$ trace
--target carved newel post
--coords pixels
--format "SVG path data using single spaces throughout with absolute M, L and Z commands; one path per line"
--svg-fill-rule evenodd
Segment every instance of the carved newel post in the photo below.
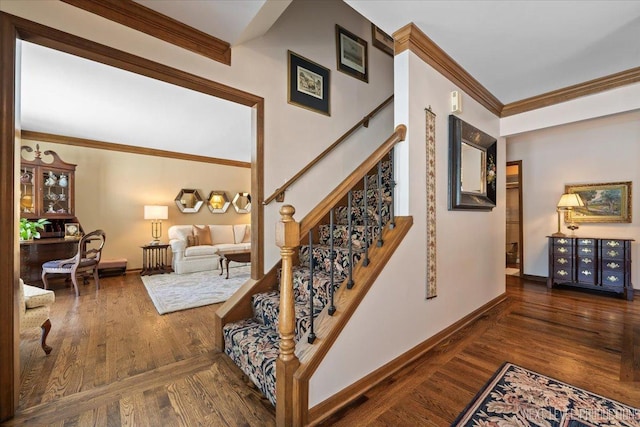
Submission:
M 276 422 L 278 426 L 293 426 L 293 376 L 300 363 L 294 352 L 295 348 L 294 334 L 296 321 L 295 316 L 293 286 L 293 256 L 300 243 L 300 225 L 292 218 L 295 211 L 294 207 L 290 205 L 285 205 L 280 208 L 281 219 L 276 228 L 276 243 L 281 249 L 282 266 L 280 288 L 279 332 L 280 342 L 280 353 L 276 363 Z

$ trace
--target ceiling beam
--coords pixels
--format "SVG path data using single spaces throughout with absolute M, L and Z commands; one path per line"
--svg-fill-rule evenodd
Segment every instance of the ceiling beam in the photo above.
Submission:
M 212 36 L 132 1 L 112 0 L 60 0 L 66 3 L 149 35 L 227 65 L 231 65 L 231 48 L 229 43 Z

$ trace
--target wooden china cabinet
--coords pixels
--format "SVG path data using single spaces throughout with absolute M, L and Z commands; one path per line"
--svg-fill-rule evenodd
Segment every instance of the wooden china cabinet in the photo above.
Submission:
M 51 223 L 44 226 L 44 230 L 40 230 L 40 239 L 20 242 L 21 255 L 20 260 L 21 264 L 20 273 L 25 282 L 31 284 L 41 284 L 41 267 L 44 262 L 57 259 L 69 258 L 75 255 L 77 251 L 77 246 L 82 229 L 75 215 L 75 173 L 76 165 L 64 162 L 54 151 L 48 150 L 41 152 L 37 144 L 35 150 L 28 146 L 23 146 L 21 150 L 20 185 L 20 216 L 29 220 L 46 219 Z M 66 224 L 77 224 L 78 233 L 74 236 L 69 233 L 65 236 Z

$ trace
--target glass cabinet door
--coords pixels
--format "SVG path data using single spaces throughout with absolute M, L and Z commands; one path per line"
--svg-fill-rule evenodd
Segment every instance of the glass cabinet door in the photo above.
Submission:
M 36 185 L 35 180 L 36 182 L 35 168 L 30 166 L 22 166 L 20 170 L 20 208 L 22 214 L 36 214 L 36 191 L 35 193 Z
M 43 213 L 49 215 L 54 214 L 67 215 L 72 214 L 71 209 L 71 200 L 72 194 L 69 190 L 72 177 L 69 172 L 60 170 L 43 168 L 42 170 L 42 205 Z

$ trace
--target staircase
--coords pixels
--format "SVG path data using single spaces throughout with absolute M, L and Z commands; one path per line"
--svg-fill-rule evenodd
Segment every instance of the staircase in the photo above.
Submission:
M 300 238 L 308 243 L 299 247 L 298 264 L 292 269 L 295 320 L 294 339 L 296 344 L 304 340 L 312 344 L 315 338 L 314 319 L 325 309 L 331 315 L 335 310 L 333 297 L 336 290 L 342 286 L 349 288 L 353 285 L 352 270 L 357 263 L 368 264 L 369 247 L 382 245 L 381 232 L 393 219 L 393 169 L 391 161 L 386 160 L 378 163 L 357 186 L 352 189 L 308 235 Z M 272 404 L 276 406 L 276 364 L 280 351 L 280 341 L 278 327 L 280 308 L 280 288 L 271 291 L 254 294 L 251 299 L 253 317 L 224 325 L 223 330 L 225 352 L 241 369 L 261 391 Z

